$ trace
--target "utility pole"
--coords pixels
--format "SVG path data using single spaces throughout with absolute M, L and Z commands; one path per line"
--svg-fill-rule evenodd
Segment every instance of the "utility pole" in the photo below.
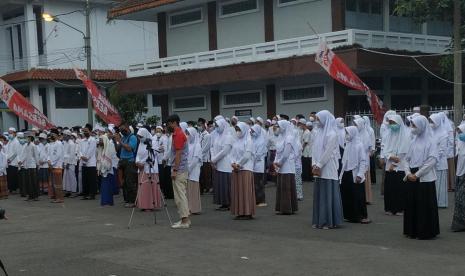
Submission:
M 86 34 L 84 38 L 85 42 L 86 57 L 87 63 L 87 76 L 91 81 L 92 77 L 92 70 L 91 53 L 90 32 L 90 7 L 89 0 L 86 0 L 85 17 L 86 15 Z M 92 98 L 90 93 L 88 93 L 88 123 L 92 125 L 93 125 L 93 115 Z
M 454 0 L 454 17 L 453 21 L 454 35 L 454 94 L 454 121 L 455 125 L 459 125 L 462 120 L 463 113 L 462 94 L 462 64 L 461 41 L 461 31 L 460 33 L 461 25 L 461 5 L 460 0 Z

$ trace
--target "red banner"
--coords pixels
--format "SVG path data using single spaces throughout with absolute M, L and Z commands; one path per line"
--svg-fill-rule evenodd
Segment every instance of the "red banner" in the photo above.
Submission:
M 0 79 L 0 83 L 1 99 L 5 102 L 9 109 L 13 111 L 17 116 L 31 124 L 41 129 L 50 129 L 55 127 L 44 114 L 35 107 L 21 94 L 11 86 L 7 83 L 4 80 Z
M 113 124 L 117 126 L 121 125 L 121 118 L 117 110 L 108 100 L 101 92 L 95 84 L 95 83 L 88 79 L 88 77 L 81 71 L 77 69 L 74 69 L 77 78 L 81 80 L 87 89 L 88 93 L 91 95 L 93 103 L 93 107 L 99 117 L 108 124 Z
M 378 124 L 382 124 L 383 117 L 386 110 L 383 103 L 373 91 L 350 69 L 332 50 L 327 47 L 326 43 L 321 43 L 318 51 L 316 54 L 315 61 L 321 65 L 330 75 L 334 79 L 347 86 L 353 89 L 365 92 L 369 104 L 375 120 Z

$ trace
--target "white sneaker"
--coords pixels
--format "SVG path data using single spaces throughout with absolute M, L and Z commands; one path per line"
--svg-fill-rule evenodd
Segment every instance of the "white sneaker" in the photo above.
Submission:
M 178 224 L 176 223 L 171 226 L 172 229 L 186 229 L 190 228 L 190 224 L 188 223 L 180 223 Z

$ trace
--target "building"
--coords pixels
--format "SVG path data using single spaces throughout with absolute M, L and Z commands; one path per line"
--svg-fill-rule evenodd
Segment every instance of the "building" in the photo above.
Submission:
M 425 103 L 448 104 L 452 102 L 452 89 L 430 76 L 411 59 L 379 55 L 358 49 L 359 47 L 397 51 L 404 53 L 437 53 L 445 51 L 449 45 L 452 27 L 444 22 L 429 22 L 418 25 L 409 18 L 394 15 L 394 1 L 384 0 L 190 0 L 153 0 L 135 1 L 127 0 L 108 11 L 108 19 L 158 22 L 159 58 L 129 64 L 126 71 L 128 79 L 118 82 L 118 89 L 125 93 L 144 93 L 152 96 L 152 105 L 162 107 L 163 118 L 169 113 L 176 112 L 185 120 L 195 119 L 199 116 L 210 118 L 218 114 L 244 116 L 271 116 L 278 113 L 295 114 L 327 109 L 340 116 L 351 110 L 368 109 L 365 98 L 359 91 L 351 91 L 335 82 L 313 60 L 321 38 L 370 86 L 377 91 L 388 107 L 398 108 Z M 433 71 L 438 69 L 438 58 L 420 58 L 421 62 Z
M 81 125 L 87 122 L 87 92 L 81 83 L 74 76 L 72 67 L 86 69 L 86 62 L 83 35 L 80 31 L 85 32 L 86 28 L 84 12 L 85 1 L 79 0 L 1 0 L 0 5 L 0 77 L 12 85 L 26 97 L 56 125 L 67 126 Z M 152 22 L 116 21 L 108 22 L 106 14 L 108 9 L 112 8 L 116 1 L 100 0 L 91 0 L 90 24 L 91 28 L 92 78 L 105 88 L 126 77 L 125 69 L 127 65 L 137 60 L 158 59 L 157 24 Z M 0 117 L 0 130 L 13 126 L 21 129 L 31 127 L 24 121 L 19 119 L 2 103 Z M 59 18 L 62 22 L 45 22 L 42 18 L 42 13 L 48 13 Z M 149 108 L 148 113 L 152 114 L 159 113 Z M 77 29 L 73 30 L 63 22 Z

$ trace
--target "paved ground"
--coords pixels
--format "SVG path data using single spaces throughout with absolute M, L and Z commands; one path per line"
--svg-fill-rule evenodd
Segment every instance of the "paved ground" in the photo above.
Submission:
M 117 198 L 118 205 L 110 208 L 100 208 L 97 201 L 92 202 L 70 199 L 62 206 L 53 205 L 46 200 L 31 203 L 23 201 L 16 196 L 0 201 L 0 205 L 8 210 L 11 220 L 0 222 L 0 257 L 6 265 L 10 275 L 108 275 L 309 275 L 465 275 L 465 233 L 451 233 L 449 229 L 453 208 L 440 210 L 441 234 L 438 239 L 430 241 L 409 240 L 402 236 L 402 218 L 384 216 L 382 198 L 377 195 L 375 204 L 369 207 L 369 213 L 374 223 L 370 225 L 346 224 L 340 230 L 315 230 L 311 228 L 312 200 L 312 183 L 305 183 L 305 200 L 299 204 L 300 212 L 293 216 L 275 216 L 271 206 L 259 209 L 256 220 L 250 221 L 234 221 L 228 213 L 214 211 L 210 196 L 203 196 L 204 210 L 202 215 L 193 217 L 193 227 L 188 230 L 170 230 L 165 213 L 158 212 L 158 225 L 153 225 L 153 214 L 136 212 L 132 229 L 126 229 L 130 211 L 119 204 L 122 198 Z M 274 203 L 275 186 L 268 184 L 267 193 L 269 203 Z M 173 202 L 169 200 L 169 209 L 172 216 L 177 216 Z M 374 193 L 379 194 L 377 185 Z

